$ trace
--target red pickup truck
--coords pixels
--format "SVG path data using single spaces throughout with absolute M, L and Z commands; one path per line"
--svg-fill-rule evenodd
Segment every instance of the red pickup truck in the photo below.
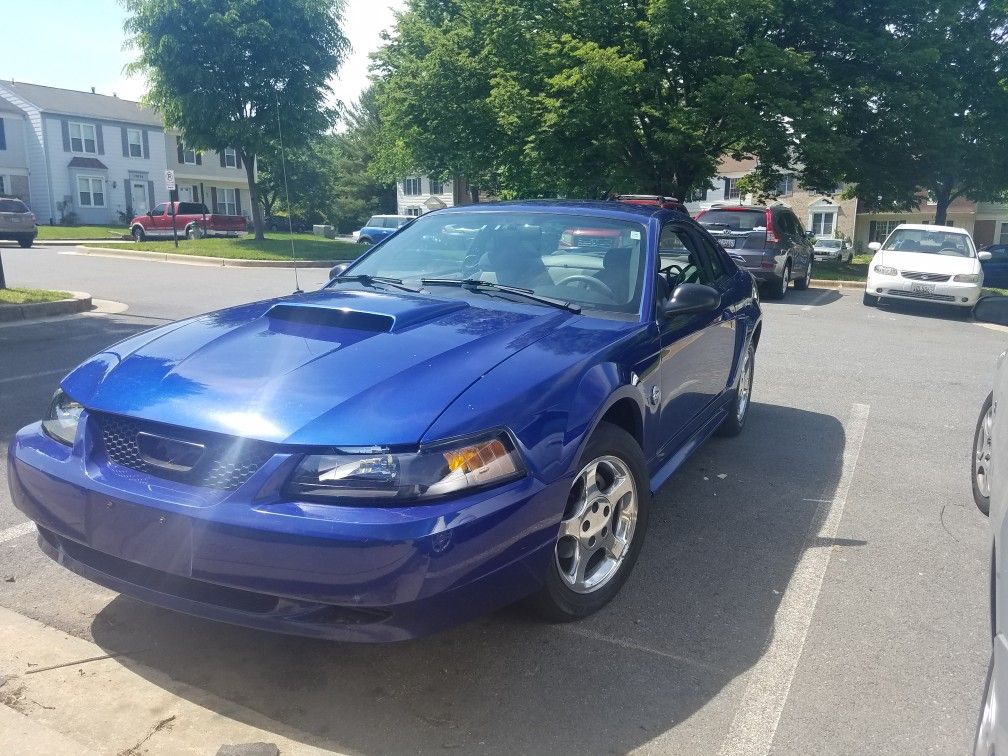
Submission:
M 146 238 L 172 238 L 172 216 L 173 204 L 175 215 L 175 225 L 179 236 L 191 239 L 201 236 L 236 236 L 246 231 L 246 219 L 240 215 L 229 215 L 210 213 L 203 203 L 177 202 L 173 203 L 161 203 L 145 214 L 134 217 L 130 223 L 130 232 L 135 241 L 142 241 Z

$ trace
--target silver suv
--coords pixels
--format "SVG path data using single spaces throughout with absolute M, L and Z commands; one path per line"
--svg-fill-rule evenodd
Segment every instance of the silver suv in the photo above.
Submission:
M 8 240 L 17 241 L 21 247 L 27 248 L 31 247 L 38 233 L 35 216 L 20 199 L 12 198 L 0 198 L 0 240 Z

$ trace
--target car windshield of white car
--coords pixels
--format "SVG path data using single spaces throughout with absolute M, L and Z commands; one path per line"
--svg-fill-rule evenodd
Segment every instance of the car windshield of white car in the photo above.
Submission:
M 883 250 L 891 251 L 910 252 L 962 257 L 975 257 L 972 243 L 968 235 L 959 233 L 951 233 L 939 230 L 897 229 L 889 237 L 883 246 Z
M 558 213 L 513 211 L 509 212 L 459 212 L 422 216 L 347 270 L 345 276 L 366 275 L 408 281 L 447 279 L 452 281 L 475 280 L 524 289 L 539 296 L 577 304 L 583 308 L 629 314 L 639 310 L 646 255 L 646 231 L 641 222 Z

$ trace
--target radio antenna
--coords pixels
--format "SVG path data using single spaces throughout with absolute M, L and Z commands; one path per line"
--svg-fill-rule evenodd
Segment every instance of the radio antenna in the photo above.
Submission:
M 283 142 L 278 91 L 274 90 L 276 105 L 278 138 L 279 136 L 281 162 L 285 193 L 285 198 L 288 215 L 288 220 L 289 236 L 291 247 L 291 254 L 295 283 L 294 295 L 304 293 L 299 284 L 299 278 L 292 225 L 290 200 L 285 157 L 285 150 Z

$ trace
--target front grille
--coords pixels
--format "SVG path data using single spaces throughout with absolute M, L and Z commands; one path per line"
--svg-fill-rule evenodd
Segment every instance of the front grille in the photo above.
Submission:
M 185 483 L 228 491 L 235 490 L 247 481 L 275 453 L 268 444 L 215 434 L 201 433 L 179 429 L 170 426 L 101 413 L 92 413 L 107 458 L 113 464 L 136 471 Z M 172 470 L 146 460 L 138 442 L 138 436 L 142 433 L 204 446 L 204 451 L 192 469 Z
M 927 282 L 947 282 L 952 277 L 949 275 L 923 272 L 909 271 L 902 271 L 901 275 L 905 278 L 915 280 Z
M 927 293 L 898 290 L 889 290 L 889 294 L 901 297 L 921 299 L 935 301 L 943 301 L 952 302 L 956 301 L 956 297 L 951 295 L 945 295 L 933 293 L 931 294 Z

